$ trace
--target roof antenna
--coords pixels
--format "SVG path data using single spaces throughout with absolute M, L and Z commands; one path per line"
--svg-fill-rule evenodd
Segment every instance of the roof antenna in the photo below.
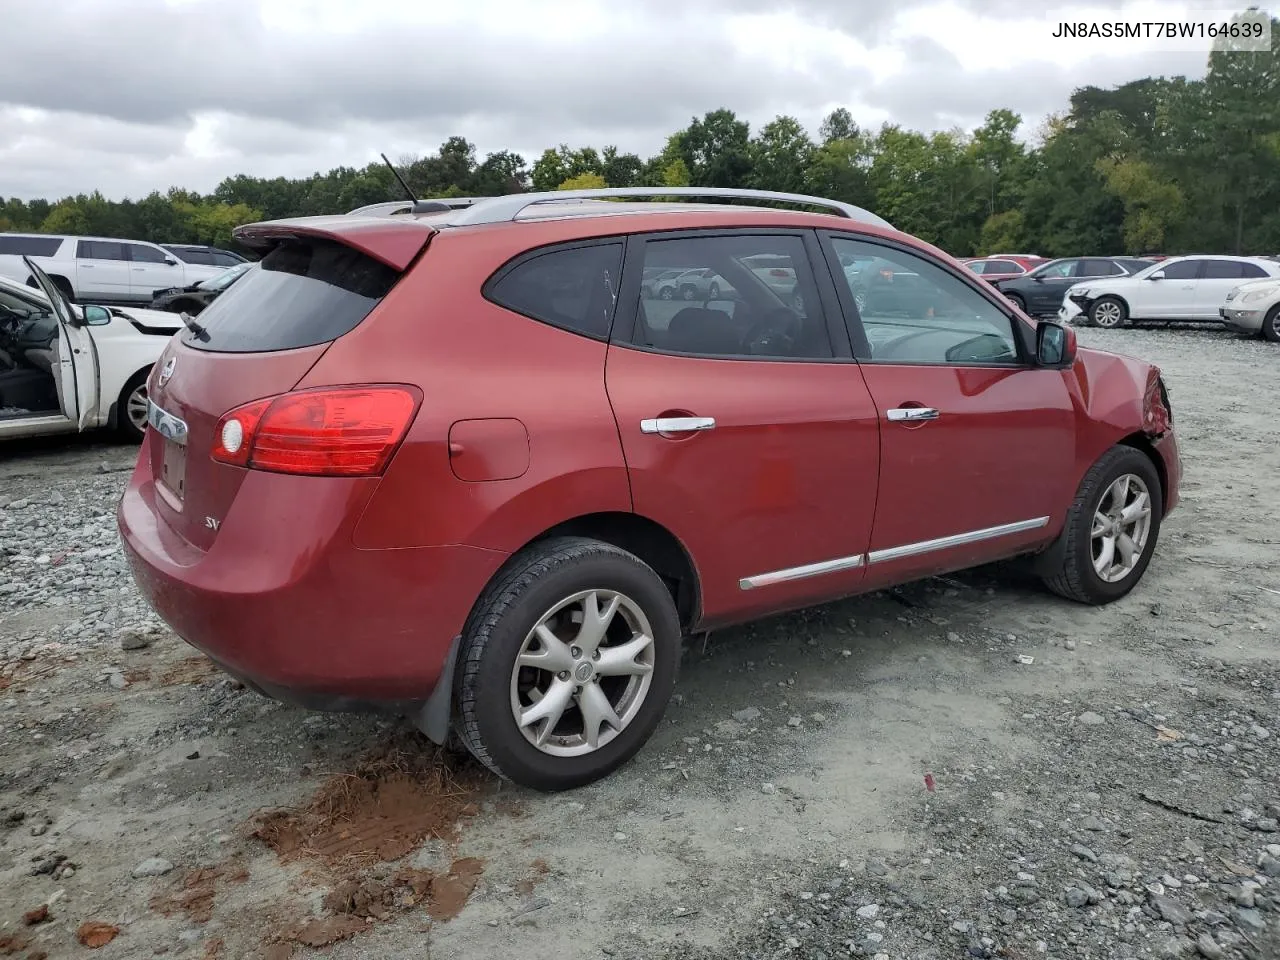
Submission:
M 452 209 L 449 205 L 434 201 L 420 201 L 414 194 L 405 180 L 384 153 L 380 153 L 382 158 L 402 187 L 412 203 L 411 212 L 416 213 L 425 213 L 446 212 Z

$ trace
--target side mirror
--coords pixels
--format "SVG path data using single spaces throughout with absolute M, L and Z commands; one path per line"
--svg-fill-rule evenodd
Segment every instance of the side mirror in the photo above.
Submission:
M 1044 277 L 1038 274 L 1031 277 L 1034 282 L 1040 283 L 1044 283 Z
M 1042 367 L 1051 368 L 1069 368 L 1074 362 L 1076 355 L 1076 335 L 1072 329 L 1051 321 L 1044 321 L 1037 325 L 1036 340 L 1037 364 Z
M 82 308 L 82 313 L 83 323 L 88 326 L 103 325 L 110 323 L 111 315 L 108 309 L 104 307 L 95 305 L 87 305 Z
M 177 266 L 177 261 L 170 257 L 166 257 L 164 261 L 166 265 L 173 266 Z
M 1148 279 L 1153 281 L 1158 280 L 1162 280 L 1165 278 L 1165 274 L 1163 270 L 1159 270 L 1150 275 Z

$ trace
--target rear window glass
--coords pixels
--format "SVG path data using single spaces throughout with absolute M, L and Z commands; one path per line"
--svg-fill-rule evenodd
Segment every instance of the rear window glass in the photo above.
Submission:
M 181 332 L 182 341 L 191 348 L 217 352 L 249 353 L 286 350 L 329 342 L 353 330 L 377 305 L 398 279 L 399 272 L 341 243 L 319 239 L 289 239 L 270 251 L 263 259 L 200 313 L 198 320 L 207 333 L 203 339 L 187 328 Z
M 52 256 L 56 254 L 63 240 L 56 238 L 16 236 L 0 236 L 0 254 L 7 255 Z
M 608 339 L 615 299 L 622 248 L 620 243 L 605 243 L 588 246 L 558 249 L 529 258 L 491 280 L 484 291 L 488 298 L 503 307 L 572 332 L 599 339 Z

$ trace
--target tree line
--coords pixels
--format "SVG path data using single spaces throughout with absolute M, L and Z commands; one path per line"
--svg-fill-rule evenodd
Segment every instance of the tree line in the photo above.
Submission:
M 465 137 L 451 137 L 432 155 L 403 157 L 396 167 L 418 196 L 482 196 L 523 191 L 613 186 L 685 186 L 745 187 L 819 195 L 867 207 L 902 229 L 959 256 L 1000 251 L 1035 251 L 1049 256 L 1201 252 L 1280 254 L 1280 49 L 1264 53 L 1214 52 L 1203 80 L 1151 76 L 1112 88 L 1088 86 L 1075 90 L 1066 109 L 1048 119 L 1029 147 L 1016 136 L 1023 119 L 1009 109 L 993 109 L 977 129 L 924 133 L 889 123 L 873 131 L 859 127 L 845 108 L 831 111 L 814 137 L 795 117 L 779 116 L 754 131 L 729 108 L 712 110 L 669 136 L 661 152 L 647 159 L 609 145 L 547 148 L 531 165 L 522 155 L 502 150 L 481 158 Z M 235 175 L 206 195 L 176 188 L 137 200 L 111 201 L 96 192 L 55 200 L 0 200 L 0 230 L 99 235 L 158 241 L 230 245 L 232 227 L 253 220 L 346 212 L 361 205 L 404 197 L 400 186 L 387 166 L 377 161 L 362 168 L 340 167 L 300 179 Z

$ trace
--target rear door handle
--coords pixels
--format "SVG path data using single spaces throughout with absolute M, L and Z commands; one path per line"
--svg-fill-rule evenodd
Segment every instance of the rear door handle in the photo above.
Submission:
M 674 417 L 666 418 L 643 419 L 640 423 L 641 432 L 647 434 L 680 433 L 703 431 L 714 429 L 716 425 L 715 419 L 707 417 Z
M 892 408 L 886 411 L 887 419 L 891 421 L 904 422 L 921 421 L 938 419 L 940 415 L 938 409 L 923 407 L 902 407 L 900 408 Z

